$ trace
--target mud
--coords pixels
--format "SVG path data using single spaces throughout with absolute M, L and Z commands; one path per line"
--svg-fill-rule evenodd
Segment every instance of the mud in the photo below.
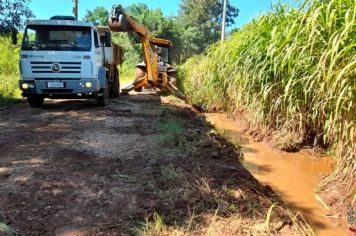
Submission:
M 173 233 L 203 235 L 209 233 L 213 235 L 229 235 L 264 234 L 298 235 L 280 199 L 271 189 L 260 184 L 239 162 L 240 151 L 220 136 L 212 131 L 204 118 L 188 107 L 175 104 L 162 103 L 160 97 L 154 94 L 146 94 L 123 97 L 112 101 L 107 108 L 97 108 L 94 101 L 48 101 L 42 109 L 34 109 L 23 103 L 0 108 L 0 222 L 5 223 L 20 235 L 129 235 L 154 233 L 162 235 L 168 235 Z M 268 209 L 276 201 L 281 206 L 275 209 L 268 228 L 264 223 Z M 158 215 L 162 221 L 162 225 L 159 229 L 149 226 L 156 221 Z
M 256 142 L 253 137 L 247 134 L 243 125 L 238 122 L 228 118 L 225 114 L 211 113 L 205 115 L 210 122 L 229 140 L 242 146 L 242 151 L 244 154 L 244 159 L 241 163 L 262 183 L 268 185 L 281 196 L 288 206 L 296 211 L 301 212 L 311 225 L 318 236 L 327 236 L 331 235 L 348 236 L 348 227 L 344 224 L 346 214 L 331 219 L 331 214 L 329 210 L 316 200 L 314 191 L 315 187 L 321 181 L 322 177 L 330 174 L 335 167 L 335 163 L 331 157 L 312 152 L 311 150 L 302 150 L 298 152 L 290 153 L 273 149 L 266 143 Z

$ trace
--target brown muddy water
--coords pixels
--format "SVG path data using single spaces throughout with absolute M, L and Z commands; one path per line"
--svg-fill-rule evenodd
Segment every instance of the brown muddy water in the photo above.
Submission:
M 328 212 L 315 198 L 313 190 L 315 186 L 319 183 L 323 175 L 331 173 L 334 164 L 331 158 L 313 155 L 305 151 L 294 153 L 290 153 L 274 150 L 266 144 L 253 141 L 248 135 L 243 134 L 243 129 L 230 119 L 224 114 L 209 113 L 205 115 L 207 120 L 214 125 L 219 132 L 228 140 L 233 143 L 240 145 L 244 154 L 244 158 L 243 165 L 262 183 L 271 187 L 275 192 L 279 194 L 287 205 L 295 212 L 301 212 L 310 224 L 315 232 L 319 236 L 348 236 L 347 231 L 335 219 L 325 217 Z

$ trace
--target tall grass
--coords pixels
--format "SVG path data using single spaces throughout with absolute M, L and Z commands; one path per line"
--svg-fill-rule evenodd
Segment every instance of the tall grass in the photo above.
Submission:
M 6 37 L 0 37 L 0 102 L 12 100 L 16 98 L 20 97 L 20 91 L 17 86 L 19 78 L 18 63 L 19 47 L 12 45 L 11 40 Z
M 122 86 L 122 87 L 127 86 L 132 84 L 135 78 L 135 64 L 129 63 L 124 62 L 119 68 L 120 76 L 120 82 Z
M 193 57 L 181 67 L 180 74 L 185 92 L 194 104 L 204 105 L 208 108 L 217 108 L 229 111 L 243 111 L 251 123 L 260 127 L 268 128 L 282 134 L 294 133 L 297 142 L 323 145 L 334 151 L 338 160 L 336 170 L 317 189 L 322 190 L 336 179 L 349 184 L 349 188 L 354 187 L 356 174 L 356 11 L 356 2 L 352 0 L 305 0 L 296 8 L 288 9 L 285 5 L 277 4 L 272 11 L 261 16 L 248 24 L 223 43 L 211 46 L 205 55 Z

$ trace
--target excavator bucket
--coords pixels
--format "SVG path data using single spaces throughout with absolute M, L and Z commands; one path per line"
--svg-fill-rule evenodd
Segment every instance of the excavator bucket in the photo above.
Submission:
M 126 18 L 122 8 L 119 4 L 119 6 L 115 6 L 115 4 L 112 8 L 111 14 L 109 19 L 108 24 L 111 30 L 117 32 L 129 32 L 130 30 L 129 24 Z

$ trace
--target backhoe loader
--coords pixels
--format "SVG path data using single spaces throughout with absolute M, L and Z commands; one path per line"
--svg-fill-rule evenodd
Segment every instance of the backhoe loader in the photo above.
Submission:
M 133 32 L 137 34 L 141 40 L 144 59 L 144 63 L 138 64 L 136 70 L 136 77 L 133 84 L 122 90 L 123 95 L 133 90 L 138 92 L 142 90 L 142 88 L 147 87 L 157 88 L 161 90 L 166 90 L 180 98 L 185 99 L 184 94 L 179 91 L 176 86 L 176 76 L 177 78 L 176 70 L 171 66 L 169 53 L 172 46 L 172 42 L 165 39 L 155 38 L 147 27 L 126 13 L 121 5 L 114 5 L 112 8 L 111 15 L 108 24 L 112 32 Z

